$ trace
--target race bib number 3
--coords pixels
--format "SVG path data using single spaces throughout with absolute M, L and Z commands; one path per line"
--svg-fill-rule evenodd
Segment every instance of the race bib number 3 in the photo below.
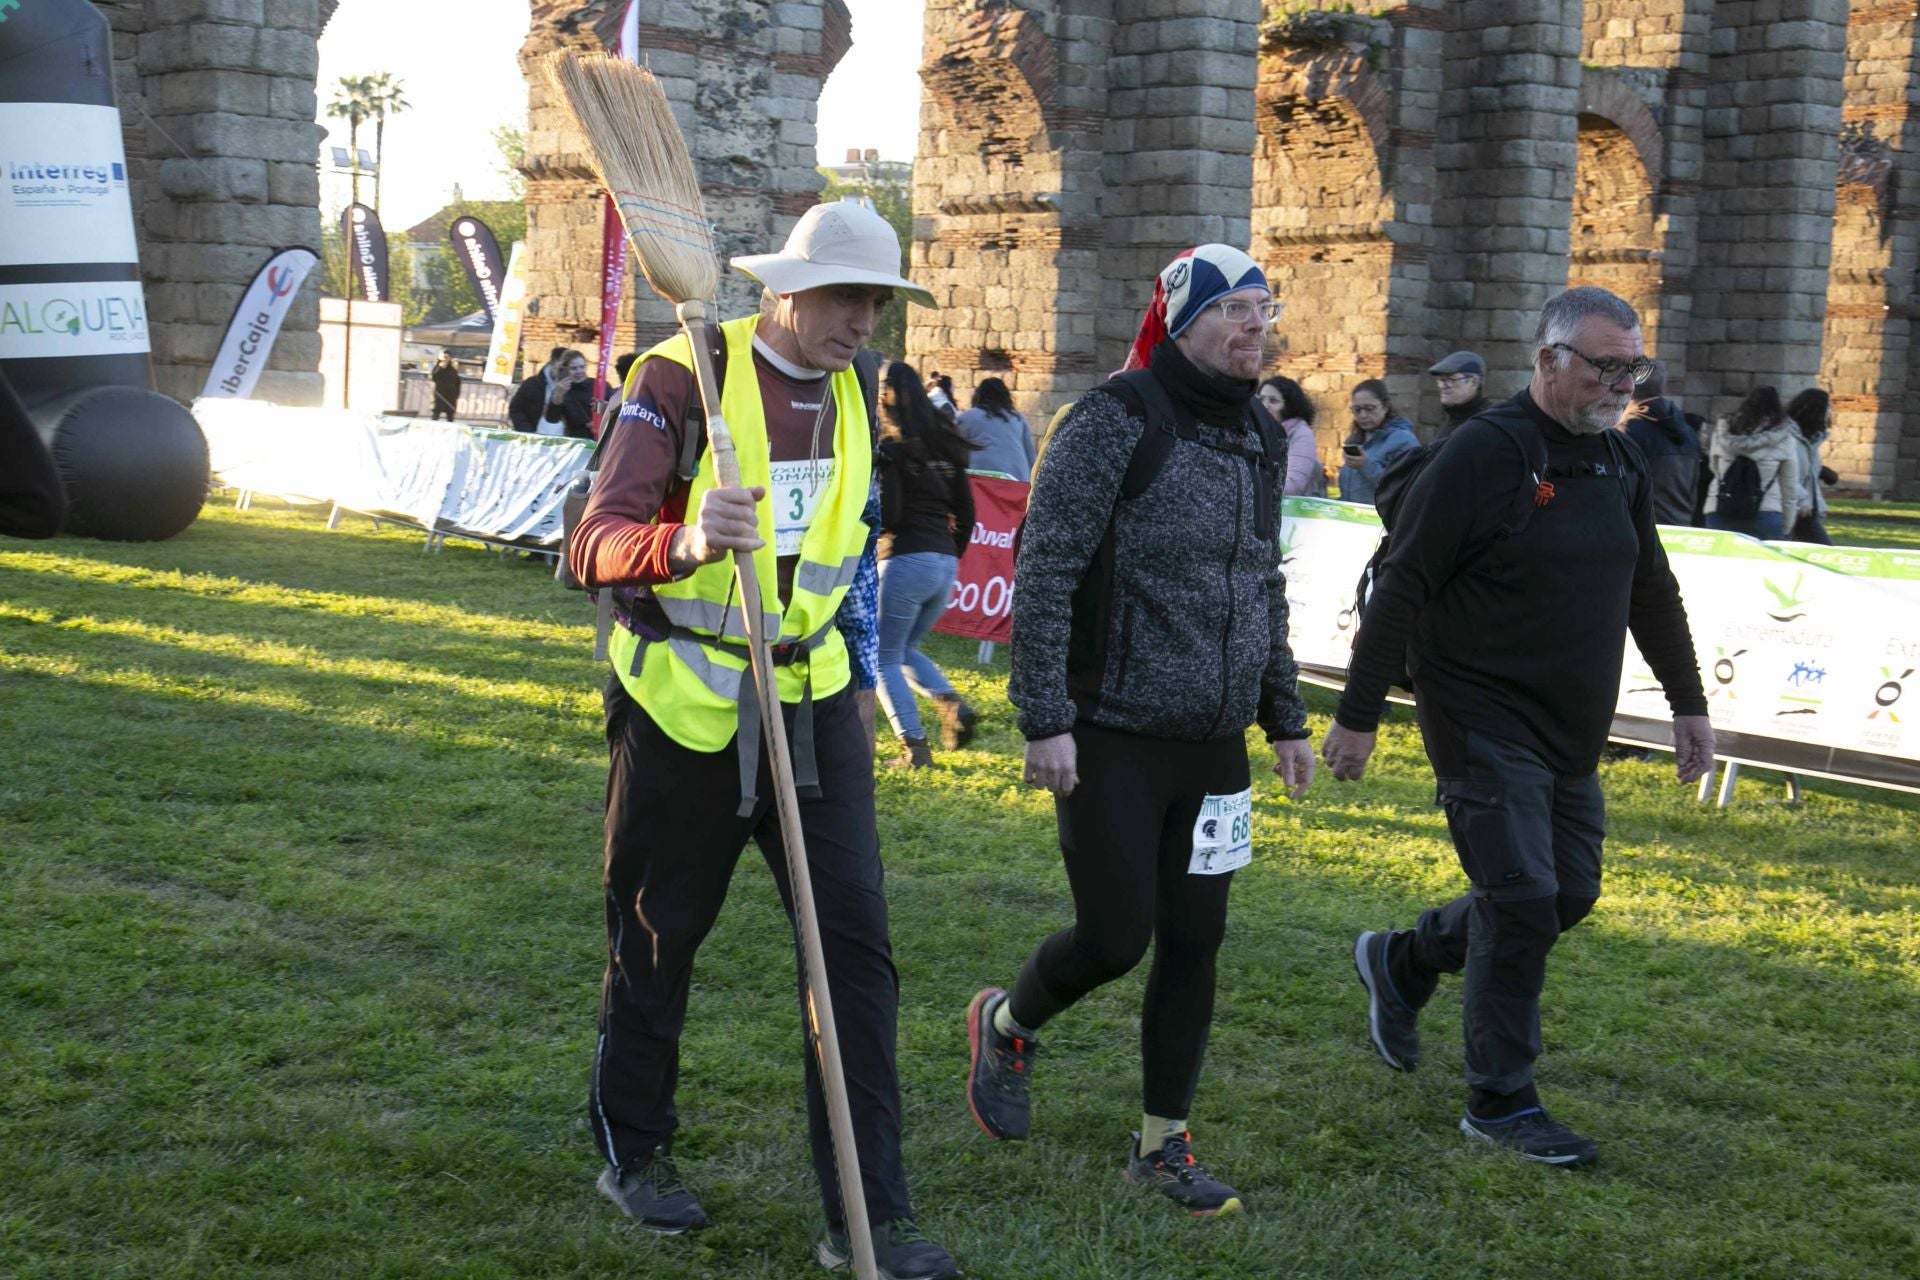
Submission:
M 775 554 L 782 557 L 798 554 L 805 533 L 815 515 L 821 498 L 830 488 L 834 471 L 834 460 L 802 460 L 771 463 L 768 501 L 773 506 Z
M 1195 823 L 1190 874 L 1207 875 L 1223 874 L 1247 865 L 1251 860 L 1251 788 L 1233 795 L 1206 795 Z

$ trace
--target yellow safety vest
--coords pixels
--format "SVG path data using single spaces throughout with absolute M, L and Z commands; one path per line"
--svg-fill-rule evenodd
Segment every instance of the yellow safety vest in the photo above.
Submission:
M 870 531 L 862 519 L 873 479 L 871 434 L 858 376 L 851 367 L 829 377 L 835 412 L 831 479 L 801 540 L 789 601 L 783 611 L 779 597 L 772 500 L 759 504 L 759 531 L 765 545 L 754 554 L 766 634 L 782 645 L 797 645 L 805 652 L 775 670 L 781 702 L 800 704 L 810 680 L 814 697 L 827 697 L 843 689 L 851 680 L 850 656 L 833 620 L 856 573 Z M 731 555 L 680 580 L 653 585 L 652 594 L 674 629 L 665 641 L 647 642 L 625 628 L 616 628 L 608 652 L 625 689 L 672 740 L 692 750 L 718 752 L 735 737 L 742 695 L 752 698 L 745 632 Z M 748 316 L 720 324 L 728 355 L 720 407 L 734 443 L 744 487 L 771 486 L 768 434 L 751 343 L 760 317 Z M 681 333 L 645 352 L 692 368 L 689 340 Z M 686 509 L 690 520 L 705 493 L 719 484 L 711 465 L 701 467 L 688 489 Z

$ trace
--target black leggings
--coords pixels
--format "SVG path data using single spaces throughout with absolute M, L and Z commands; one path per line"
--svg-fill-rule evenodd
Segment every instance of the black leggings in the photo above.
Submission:
M 1169 1118 L 1187 1117 L 1196 1087 L 1213 1011 L 1216 955 L 1223 939 L 1231 874 L 1190 874 L 1194 827 L 1204 796 L 1236 794 L 1249 786 L 1249 767 L 1243 737 L 1199 744 L 1148 738 L 1082 725 L 1075 728 L 1079 782 L 1070 796 L 1056 802 L 1061 847 L 1076 909 L 1075 924 L 1043 940 L 1026 962 L 1011 995 L 1013 1020 L 1033 1030 L 1099 986 L 1129 973 L 1155 943 L 1142 1012 L 1143 1102 L 1146 1113 Z

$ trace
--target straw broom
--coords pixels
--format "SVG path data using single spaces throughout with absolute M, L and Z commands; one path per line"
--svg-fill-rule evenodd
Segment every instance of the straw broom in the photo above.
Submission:
M 546 76 L 586 137 L 601 180 L 614 199 L 645 278 L 658 295 L 672 302 L 691 345 L 696 378 L 708 421 L 709 454 L 722 487 L 740 487 L 741 475 L 709 354 L 707 303 L 720 282 L 716 248 L 691 159 L 662 88 L 650 71 L 619 59 L 561 50 L 545 59 Z M 858 1280 L 878 1280 L 819 928 L 802 832 L 791 759 L 760 602 L 761 594 L 751 552 L 733 556 L 761 722 L 767 746 L 806 971 L 813 1038 L 818 1050 L 848 1235 Z

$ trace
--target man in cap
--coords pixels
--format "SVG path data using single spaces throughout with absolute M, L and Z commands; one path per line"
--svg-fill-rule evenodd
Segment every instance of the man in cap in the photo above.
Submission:
M 705 430 L 686 337 L 676 336 L 646 352 L 629 374 L 622 409 L 591 497 L 567 549 L 572 570 L 587 587 L 613 589 L 616 619 L 605 705 L 610 755 L 604 877 L 609 948 L 589 1102 L 589 1121 L 605 1164 L 599 1189 L 644 1227 L 670 1234 L 707 1225 L 706 1213 L 681 1179 L 672 1154 L 679 1047 L 694 956 L 721 908 L 736 860 L 750 837 L 758 844 L 792 917 L 792 896 L 769 772 L 759 745 L 745 634 L 729 553 L 754 556 L 789 738 L 867 1205 L 882 1274 L 896 1279 L 956 1276 L 954 1260 L 915 1228 L 901 1160 L 901 1108 L 895 1061 L 898 980 L 891 956 L 876 825 L 871 751 L 876 658 L 871 364 L 861 348 L 895 294 L 931 306 L 932 296 L 900 276 L 898 238 L 879 215 L 847 200 L 809 209 L 779 253 L 736 258 L 732 264 L 765 285 L 761 310 L 710 330 L 726 419 L 741 463 L 743 487 L 722 487 L 701 454 Z M 815 1054 L 805 1060 L 812 1155 L 829 1229 L 814 1253 L 829 1268 L 851 1260 Z
M 1435 439 L 1443 439 L 1461 424 L 1485 410 L 1491 404 L 1484 393 L 1485 363 L 1478 354 L 1470 351 L 1458 351 L 1450 354 L 1429 368 L 1428 373 L 1435 378 L 1446 422 L 1436 434 Z
M 1539 1002 L 1549 953 L 1559 936 L 1588 916 L 1599 896 L 1605 810 L 1596 768 L 1611 726 L 1628 630 L 1667 694 L 1679 780 L 1695 781 L 1713 764 L 1713 736 L 1684 605 L 1656 530 L 1643 458 L 1615 427 L 1634 387 L 1651 372 L 1635 311 L 1599 287 L 1579 287 L 1552 298 L 1540 314 L 1530 386 L 1466 424 L 1409 484 L 1354 648 L 1349 677 L 1322 751 L 1336 780 L 1357 781 L 1366 769 L 1389 686 L 1403 669 L 1412 676 L 1417 717 L 1468 892 L 1421 915 L 1415 929 L 1360 933 L 1354 963 L 1368 995 L 1368 1035 L 1387 1066 L 1411 1072 L 1420 1058 L 1417 1016 L 1445 974 L 1464 973 L 1465 1068 L 1469 1091 L 1461 1132 L 1530 1161 L 1562 1167 L 1591 1163 L 1599 1145 L 1552 1118 L 1534 1086 L 1541 1051 Z
M 1026 741 L 1025 781 L 1055 793 L 1060 843 L 1075 904 L 1075 923 L 1038 943 L 1011 989 L 984 988 L 969 1007 L 969 1110 L 991 1138 L 1025 1139 L 1030 1125 L 1029 1087 L 1039 1028 L 1096 988 L 1128 973 L 1154 945 L 1141 1020 L 1143 1121 L 1126 1146 L 1123 1174 L 1195 1215 L 1238 1211 L 1240 1195 L 1196 1161 L 1188 1121 L 1209 1030 L 1232 871 L 1251 859 L 1251 782 L 1244 733 L 1256 721 L 1274 747 L 1274 770 L 1299 799 L 1315 770 L 1288 632 L 1288 607 L 1276 541 L 1286 453 L 1283 435 L 1254 398 L 1267 330 L 1279 313 L 1261 269 L 1239 249 L 1211 243 L 1178 256 L 1164 271 L 1124 372 L 1081 397 L 1057 429 L 1035 478 L 1016 568 L 1010 693 Z

